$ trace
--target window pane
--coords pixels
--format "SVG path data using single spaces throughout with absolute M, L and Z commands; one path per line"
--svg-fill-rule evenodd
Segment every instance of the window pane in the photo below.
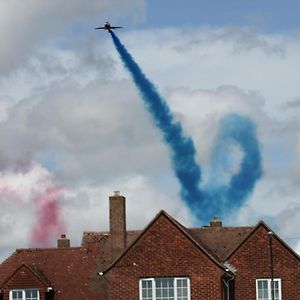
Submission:
M 275 280 L 277 281 L 274 281 L 274 286 L 273 284 L 274 288 L 274 298 L 275 300 L 279 300 L 279 281 Z
M 183 278 L 181 279 L 177 279 L 177 300 L 188 300 L 188 286 L 187 279 Z
M 175 298 L 174 297 L 174 288 L 170 288 L 169 291 L 169 297 Z
M 175 300 L 174 295 L 174 278 L 158 278 L 160 279 L 155 279 L 156 291 L 156 300 Z
M 29 300 L 38 300 L 38 290 L 36 289 L 27 289 L 29 290 L 25 290 L 25 296 L 26 298 L 24 299 Z
M 22 291 L 12 291 L 12 300 L 23 300 L 22 297 Z
M 269 300 L 268 297 L 268 280 L 258 280 L 257 284 L 258 292 L 257 290 L 258 299 L 256 300 Z
M 168 296 L 168 292 L 167 288 L 163 288 L 162 292 L 163 294 L 163 298 L 167 298 Z
M 142 300 L 153 300 L 152 293 L 152 280 L 142 280 L 142 285 L 141 283 L 142 289 Z
M 156 297 L 157 297 L 161 298 L 162 296 L 162 290 L 160 289 L 156 289 Z

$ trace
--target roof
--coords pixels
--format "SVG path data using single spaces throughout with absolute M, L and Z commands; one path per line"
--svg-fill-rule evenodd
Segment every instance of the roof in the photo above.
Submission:
M 218 259 L 220 262 L 224 262 L 231 253 L 245 240 L 255 227 L 254 226 L 242 227 L 211 227 L 189 228 L 185 227 L 170 216 L 165 212 L 164 212 L 167 216 L 183 230 L 202 247 L 211 255 Z M 87 246 L 93 243 L 99 243 L 103 244 L 105 243 L 110 244 L 110 232 L 94 232 L 90 231 L 88 232 L 84 232 L 82 240 L 82 245 Z M 127 232 L 127 248 L 142 234 L 143 230 L 131 230 Z
M 200 243 L 211 253 L 215 256 L 221 261 L 224 262 L 228 257 L 248 236 L 252 232 L 254 227 L 248 227 L 213 227 L 191 228 L 187 230 L 191 235 L 196 240 Z
M 101 299 L 99 296 L 100 288 L 95 286 L 95 282 L 100 282 L 94 279 L 98 277 L 95 269 L 97 254 L 94 250 L 83 247 L 73 247 L 71 248 L 55 248 L 39 249 L 35 248 L 31 249 L 18 249 L 7 259 L 1 264 L 0 273 L 0 278 L 1 286 L 6 282 L 9 273 L 11 275 L 12 271 L 17 269 L 23 264 L 30 266 L 34 273 L 39 275 L 39 279 L 43 275 L 55 290 L 56 295 L 56 299 Z
M 87 246 L 93 243 L 99 243 L 103 246 L 106 244 L 110 243 L 110 233 L 108 232 L 88 231 L 83 232 L 82 242 L 82 246 Z M 141 234 L 142 230 L 130 230 L 126 232 L 126 244 L 129 245 Z

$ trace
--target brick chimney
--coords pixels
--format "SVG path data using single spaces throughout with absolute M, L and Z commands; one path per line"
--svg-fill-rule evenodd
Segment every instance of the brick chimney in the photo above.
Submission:
M 113 196 L 109 196 L 109 221 L 110 227 L 111 243 L 111 247 L 112 259 L 114 259 L 125 249 L 126 245 L 126 198 L 121 195 L 119 191 L 115 191 Z
M 210 221 L 210 227 L 222 227 L 222 221 L 217 217 L 219 216 L 215 215 L 213 220 Z
M 66 234 L 62 234 L 60 238 L 57 241 L 57 247 L 60 248 L 69 248 L 70 246 L 70 238 L 69 240 L 66 236 Z

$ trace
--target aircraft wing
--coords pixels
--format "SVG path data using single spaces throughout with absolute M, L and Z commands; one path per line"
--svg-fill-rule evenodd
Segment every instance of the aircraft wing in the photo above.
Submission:
M 113 29 L 124 28 L 122 27 L 116 26 L 112 26 L 109 28 Z
M 105 27 L 95 27 L 97 28 L 93 28 L 96 29 L 105 29 Z

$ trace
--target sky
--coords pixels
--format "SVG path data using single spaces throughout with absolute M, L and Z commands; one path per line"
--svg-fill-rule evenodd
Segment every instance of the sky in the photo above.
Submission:
M 92 29 L 108 20 L 116 26 L 124 26 L 116 34 L 166 101 L 187 135 L 193 139 L 197 153 L 196 160 L 209 178 L 212 145 L 219 131 L 222 118 L 231 112 L 247 116 L 255 123 L 262 156 L 263 175 L 242 207 L 224 216 L 223 223 L 230 226 L 253 225 L 262 219 L 299 253 L 300 249 L 300 119 L 300 90 L 297 77 L 300 66 L 300 22 L 297 14 L 300 3 L 294 0 L 264 0 L 192 1 L 89 0 L 42 1 L 36 0 L 0 0 L 0 169 L 0 229 L 2 240 L 0 247 L 0 261 L 19 247 L 55 246 L 59 234 L 66 233 L 74 247 L 80 245 L 83 231 L 108 230 L 108 197 L 118 190 L 127 198 L 127 226 L 131 229 L 142 229 L 162 208 L 185 226 L 193 226 L 197 221 L 180 196 L 180 185 L 173 172 L 169 151 L 146 109 L 130 76 L 122 64 L 108 33 Z

